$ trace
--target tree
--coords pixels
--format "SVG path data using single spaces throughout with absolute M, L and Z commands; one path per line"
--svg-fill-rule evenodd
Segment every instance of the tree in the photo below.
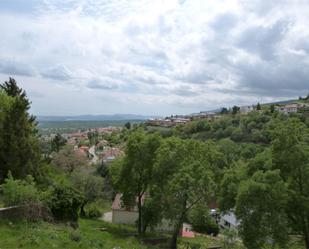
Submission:
M 232 107 L 232 113 L 233 115 L 237 114 L 240 110 L 240 107 L 239 107 L 235 105 Z
M 90 145 L 94 145 L 98 143 L 98 137 L 99 135 L 97 131 L 89 131 L 87 134 L 87 135 L 89 142 Z
M 97 199 L 103 196 L 103 179 L 102 177 L 78 172 L 79 173 L 73 173 L 70 178 L 72 183 L 74 187 L 82 193 L 84 197 L 83 201 L 80 207 L 80 212 L 81 216 L 86 216 L 85 210 L 84 209 L 87 204 L 93 202 Z
M 192 223 L 193 230 L 200 233 L 207 233 L 207 234 L 216 236 L 219 232 L 219 228 L 214 218 L 210 216 L 210 211 L 208 207 L 205 203 L 197 203 L 199 204 L 195 205 L 189 213 L 189 221 L 191 225 Z
M 287 190 L 284 182 L 281 178 L 279 169 L 274 171 L 265 171 L 267 172 L 258 171 L 248 180 L 242 182 L 237 196 L 236 207 L 236 212 L 237 218 L 241 220 L 240 231 L 244 244 L 247 248 L 254 249 L 264 248 L 265 244 L 272 243 L 273 245 L 278 244 L 280 248 L 284 248 L 287 242 L 288 235 L 287 216 L 285 212 L 285 207 L 287 200 Z
M 61 134 L 57 133 L 56 135 L 51 142 L 51 150 L 58 153 L 61 147 L 63 147 L 66 143 L 66 139 L 61 136 Z
M 78 211 L 83 202 L 83 196 L 81 192 L 76 189 L 69 183 L 65 181 L 55 182 L 49 190 L 49 192 L 46 197 L 46 203 L 50 209 L 54 217 L 59 220 L 70 221 L 77 223 L 78 219 Z M 76 225 L 78 224 L 73 224 Z
M 295 232 L 302 234 L 306 245 L 306 248 L 309 249 L 309 180 L 309 147 L 308 142 L 309 132 L 307 127 L 297 119 L 292 118 L 284 122 L 277 122 L 273 131 L 272 154 L 273 155 L 272 162 L 272 168 L 280 170 L 280 174 L 287 186 L 288 192 L 288 200 L 286 210 L 291 226 Z
M 229 112 L 227 108 L 225 107 L 222 108 L 220 113 L 223 114 L 228 114 Z
M 122 198 L 126 206 L 135 206 L 137 202 L 138 211 L 138 233 L 141 234 L 143 225 L 142 216 L 142 200 L 153 180 L 153 166 L 155 159 L 156 152 L 160 145 L 161 141 L 161 137 L 157 134 L 146 135 L 144 131 L 138 129 L 131 134 L 128 139 L 125 154 L 121 161 L 115 161 L 117 162 L 111 166 L 117 169 L 112 169 L 113 176 L 115 188 L 123 194 Z
M 0 181 L 2 181 L 6 177 L 9 170 L 15 178 L 22 178 L 29 174 L 33 175 L 37 179 L 41 173 L 39 168 L 41 160 L 40 155 L 40 150 L 38 144 L 38 139 L 35 118 L 28 113 L 30 107 L 30 103 L 26 96 L 25 91 L 18 87 L 14 79 L 10 78 L 10 80 L 1 85 L 2 92 L 9 96 L 11 99 L 11 103 L 9 107 L 2 116 L 1 132 L 0 137 L 0 166 L 1 164 Z
M 125 123 L 124 127 L 128 129 L 128 130 L 131 129 L 131 124 L 132 123 L 129 122 Z
M 273 113 L 275 112 L 275 106 L 276 105 L 272 104 L 270 106 L 270 112 Z
M 256 110 L 260 111 L 261 110 L 261 106 L 259 102 L 258 101 L 256 108 Z
M 86 156 L 78 151 L 79 150 L 75 151 L 72 146 L 65 146 L 56 154 L 54 154 L 51 162 L 54 167 L 63 171 L 67 173 L 71 173 L 79 169 L 86 168 L 87 168 L 88 164 L 88 162 Z
M 171 249 L 177 248 L 177 242 L 180 229 L 186 216 L 191 208 L 198 203 L 207 200 L 210 196 L 210 191 L 215 188 L 212 187 L 211 172 L 211 158 L 209 148 L 203 143 L 192 140 L 183 140 L 176 138 L 171 138 L 164 141 L 157 154 L 157 161 L 155 165 L 155 177 L 157 180 L 150 193 L 151 196 L 157 195 L 159 200 L 157 205 L 161 205 L 165 217 L 174 223 L 174 230 L 171 242 Z
M 2 185 L 0 185 L 0 189 L 2 193 L 3 194 L 2 199 L 6 207 L 7 206 L 25 205 L 28 204 L 36 203 L 40 202 L 40 196 L 39 192 L 36 187 L 35 184 L 33 177 L 29 175 L 23 180 L 14 179 L 10 172 L 9 171 L 8 177 Z

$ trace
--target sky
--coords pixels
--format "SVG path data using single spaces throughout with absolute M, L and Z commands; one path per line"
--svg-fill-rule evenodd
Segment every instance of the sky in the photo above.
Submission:
M 287 99 L 308 95 L 309 88 L 309 0 L 303 0 L 163 0 L 0 0 L 0 83 L 12 76 L 27 93 L 32 102 L 31 112 L 37 115 L 67 115 L 124 113 L 154 115 L 186 114 L 236 105 L 246 105 Z

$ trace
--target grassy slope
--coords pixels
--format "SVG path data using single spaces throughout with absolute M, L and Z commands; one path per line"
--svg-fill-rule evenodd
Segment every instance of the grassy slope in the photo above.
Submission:
M 50 248 L 89 249 L 146 249 L 163 248 L 163 245 L 156 247 L 150 247 L 143 244 L 136 238 L 131 235 L 136 233 L 136 229 L 131 227 L 109 224 L 99 220 L 79 219 L 80 228 L 79 226 L 80 241 L 76 242 L 71 239 L 72 234 L 77 233 L 63 224 L 52 224 L 43 222 L 35 223 L 29 223 L 21 221 L 17 222 L 10 222 L 6 220 L 0 219 L 0 249 L 17 249 L 21 248 L 26 249 L 48 249 Z M 206 248 L 209 246 L 219 245 L 223 242 L 216 238 L 212 238 L 208 237 L 186 238 L 180 238 L 180 243 L 184 245 L 179 248 L 185 248 L 189 245 L 193 248 Z M 302 243 L 297 239 L 293 239 L 288 247 L 290 249 L 303 249 Z M 240 245 L 233 247 L 233 249 L 244 249 L 244 247 Z M 100 231 L 100 228 L 106 228 L 108 231 Z
M 133 232 L 130 228 L 110 225 L 101 221 L 93 220 L 80 219 L 79 223 L 80 225 L 80 235 L 81 239 L 79 242 L 75 242 L 70 238 L 73 230 L 62 224 L 51 224 L 43 222 L 39 223 L 34 223 L 18 222 L 14 223 L 4 220 L 0 220 L 0 249 L 22 248 L 27 249 L 71 248 L 70 249 L 80 248 L 91 249 L 100 248 L 112 249 L 110 248 L 133 249 L 146 249 L 147 247 L 141 244 L 136 238 L 127 236 L 128 233 Z M 99 230 L 103 227 L 108 228 L 108 230 L 104 232 Z

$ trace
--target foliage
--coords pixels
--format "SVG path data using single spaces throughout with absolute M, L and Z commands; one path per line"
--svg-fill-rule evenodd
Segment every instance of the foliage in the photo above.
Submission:
M 87 159 L 85 155 L 83 154 L 78 153 L 78 151 L 75 151 L 72 146 L 64 146 L 59 152 L 59 153 L 53 155 L 52 161 L 52 165 L 56 168 L 67 173 L 71 173 L 77 170 L 82 168 L 86 168 L 88 165 Z
M 154 179 L 152 174 L 153 170 L 153 165 L 155 161 L 156 150 L 160 147 L 161 137 L 157 134 L 146 135 L 144 131 L 139 129 L 130 134 L 127 143 L 125 157 L 113 164 L 112 168 L 114 185 L 117 191 L 121 192 L 123 195 L 123 200 L 126 206 L 135 206 L 137 198 L 137 204 L 139 213 L 138 224 L 138 231 L 140 235 L 142 232 L 142 198 L 143 196 Z
M 86 206 L 86 217 L 91 218 L 98 218 L 102 216 L 101 208 L 95 203 L 92 203 Z
M 162 206 L 165 217 L 173 222 L 174 226 L 174 231 L 171 244 L 171 248 L 176 248 L 179 230 L 189 210 L 201 201 L 202 201 L 208 198 L 213 190 L 212 186 L 211 173 L 212 163 L 211 159 L 212 145 L 207 146 L 203 143 L 192 140 L 182 140 L 174 138 L 164 140 L 162 145 L 159 149 L 157 155 L 157 161 L 155 165 L 155 176 L 157 180 L 154 188 L 150 195 L 156 195 L 160 196 L 160 204 Z
M 93 202 L 97 199 L 103 197 L 103 178 L 99 176 L 92 175 L 79 172 L 74 172 L 70 177 L 70 179 L 74 187 L 82 193 L 84 197 L 83 201 L 81 205 L 81 213 L 80 211 L 81 216 L 86 216 L 84 208 L 87 203 Z
M 46 197 L 45 201 L 56 219 L 61 220 L 70 220 L 76 222 L 78 219 L 78 212 L 84 200 L 82 193 L 75 189 L 73 186 L 66 182 L 62 181 L 63 182 L 55 182 L 49 191 L 48 195 Z
M 40 151 L 38 145 L 38 139 L 35 118 L 29 114 L 30 102 L 27 98 L 25 91 L 18 87 L 14 79 L 10 78 L 9 81 L 3 83 L 0 87 L 2 93 L 0 94 L 1 102 L 5 103 L 4 107 L 1 107 L 0 122 L 0 163 L 1 167 L 0 172 L 0 183 L 7 175 L 8 171 L 11 171 L 12 175 L 17 178 L 23 178 L 29 174 L 33 175 L 35 178 L 39 176 L 40 172 L 39 165 L 40 167 Z M 4 97 L 5 93 L 8 97 Z
M 33 177 L 29 175 L 23 180 L 14 179 L 10 173 L 9 171 L 8 177 L 2 185 L 0 185 L 0 189 L 2 193 L 3 197 L 3 201 L 6 206 L 15 206 L 29 204 L 36 203 L 40 202 L 40 194 L 35 185 L 35 183 Z
M 204 205 L 200 203 L 193 207 L 192 209 L 189 213 L 189 221 L 192 225 L 194 231 L 201 233 L 207 233 L 207 234 L 216 236 L 219 232 L 219 228 L 215 221 L 210 215 L 210 211 L 206 204 Z
M 237 196 L 236 207 L 236 213 L 238 218 L 241 219 L 240 232 L 242 236 L 245 246 L 251 249 L 256 249 L 263 248 L 271 240 L 283 247 L 287 244 L 287 217 L 285 213 L 285 207 L 287 200 L 287 192 L 286 187 L 280 176 L 280 171 L 277 170 L 273 171 L 265 171 L 267 172 L 257 171 L 252 178 L 241 183 Z
M 51 142 L 51 151 L 58 152 L 59 152 L 60 148 L 64 146 L 66 143 L 66 139 L 61 136 L 61 134 L 57 133 L 56 135 Z

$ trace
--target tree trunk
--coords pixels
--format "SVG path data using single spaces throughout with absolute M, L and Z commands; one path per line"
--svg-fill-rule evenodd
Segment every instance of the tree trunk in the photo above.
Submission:
M 303 221 L 303 236 L 305 243 L 306 249 L 309 249 L 309 233 L 308 220 L 306 218 L 304 218 Z M 307 217 L 305 215 L 304 215 L 304 217 Z
M 81 206 L 80 211 L 80 216 L 82 217 L 86 217 L 86 214 L 84 208 L 86 204 L 87 203 L 83 203 Z
M 305 233 L 304 232 L 304 237 L 306 249 L 309 249 L 309 235 L 308 231 L 304 231 Z
M 141 235 L 142 233 L 142 206 L 141 199 L 142 201 L 142 196 L 139 195 L 138 198 L 138 234 Z
M 171 241 L 171 243 L 170 248 L 173 249 L 177 249 L 177 242 L 181 227 L 182 227 L 183 219 L 183 217 L 181 217 L 177 223 L 175 227 Z

